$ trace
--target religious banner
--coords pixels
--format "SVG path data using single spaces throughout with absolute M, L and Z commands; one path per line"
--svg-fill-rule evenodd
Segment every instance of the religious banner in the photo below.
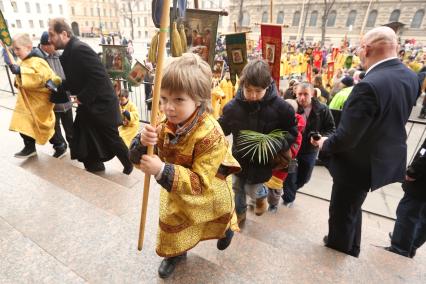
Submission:
M 322 62 L 323 58 L 322 57 L 322 52 L 319 50 L 317 50 L 313 52 L 313 63 L 315 67 L 319 70 L 321 70 Z
M 306 75 L 306 79 L 310 84 L 312 81 L 312 66 L 311 64 L 307 64 Z
M 128 82 L 130 82 L 133 86 L 137 86 L 141 85 L 146 74 L 149 73 L 149 69 L 144 65 L 138 61 L 136 59 L 136 62 L 130 71 L 127 77 Z
M 129 61 L 127 57 L 127 46 L 121 45 L 101 45 L 103 50 L 102 57 L 102 62 L 111 78 L 126 77 L 127 73 L 130 69 L 130 65 Z
M 215 60 L 215 62 L 212 70 L 213 80 L 213 84 L 214 86 L 218 84 L 220 84 L 219 83 L 223 76 L 224 70 L 224 61 L 222 60 Z
M 332 51 L 331 57 L 331 61 L 335 61 L 336 58 L 339 52 L 339 48 L 335 47 L 337 48 L 333 48 Z
M 0 9 L 0 39 L 6 46 L 10 46 L 12 44 L 12 40 L 9 32 L 7 26 L 6 22 Z
M 328 62 L 327 69 L 327 79 L 329 83 L 332 78 L 333 78 L 334 74 L 334 62 Z
M 249 54 L 252 54 L 254 50 L 256 42 L 256 41 L 251 39 L 247 39 L 247 50 Z
M 206 61 L 207 61 L 212 69 L 214 64 L 214 57 L 217 35 L 217 31 L 220 12 L 214 11 L 195 9 L 186 9 L 185 16 L 186 17 L 177 19 L 175 18 L 174 13 L 170 13 L 171 21 L 172 24 L 175 20 L 179 24 L 176 26 L 184 25 L 183 30 L 186 37 L 187 51 L 197 54 Z M 172 30 L 172 25 L 170 25 L 170 41 L 172 45 L 174 41 Z
M 231 34 L 227 34 L 225 38 L 227 52 L 228 62 L 230 74 L 230 78 L 233 85 L 237 84 L 236 83 L 236 75 L 240 76 L 240 73 L 247 63 L 246 35 L 246 33 L 235 33 Z
M 280 62 L 282 42 L 282 27 L 279 25 L 273 25 L 261 24 L 262 49 L 262 55 L 264 59 L 265 59 L 269 66 L 271 71 L 272 77 L 276 83 L 277 89 L 279 89 L 280 75 Z
M 345 60 L 344 64 L 344 68 L 349 69 L 352 67 L 353 59 L 353 55 L 348 55 Z

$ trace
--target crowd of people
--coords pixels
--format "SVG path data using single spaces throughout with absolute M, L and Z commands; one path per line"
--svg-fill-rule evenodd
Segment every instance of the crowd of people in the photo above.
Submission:
M 396 223 L 388 250 L 412 258 L 426 239 L 426 140 L 406 171 L 407 146 L 405 126 L 414 105 L 425 87 L 425 68 L 409 68 L 399 56 L 397 38 L 393 30 L 387 27 L 374 28 L 364 35 L 359 46 L 348 53 L 341 52 L 334 57 L 342 62 L 331 79 L 325 69 L 314 69 L 312 79 L 305 75 L 303 57 L 296 52 L 283 55 L 282 77 L 289 79 L 288 90 L 278 90 L 266 61 L 258 58 L 251 59 L 241 73 L 236 85 L 231 83 L 228 72 L 212 89 L 212 72 L 210 66 L 196 54 L 187 53 L 175 59 L 165 67 L 161 81 L 160 106 L 163 119 L 157 126 L 145 125 L 138 135 L 139 118 L 136 108 L 129 100 L 128 90 L 116 90 L 98 56 L 89 46 L 73 36 L 69 25 L 62 19 L 51 19 L 47 33 L 42 35 L 39 47 L 33 49 L 28 34 L 14 36 L 13 49 L 22 62 L 9 65 L 20 91 L 10 127 L 22 136 L 25 148 L 14 156 L 27 158 L 36 154 L 35 144 L 53 143 L 56 158 L 63 156 L 69 144 L 72 158 L 82 162 L 88 171 L 103 171 L 105 162 L 116 156 L 124 166 L 123 173 L 130 174 L 135 166 L 146 174 L 153 175 L 160 186 L 159 224 L 156 251 L 163 259 L 158 270 L 159 276 L 165 278 L 170 276 L 180 261 L 186 258 L 187 252 L 203 240 L 217 239 L 217 248 L 222 251 L 230 245 L 235 232 L 242 230 L 250 207 L 258 217 L 266 212 L 277 213 L 281 199 L 284 206 L 293 207 L 298 189 L 308 183 L 318 159 L 327 167 L 333 179 L 329 213 L 328 234 L 323 238 L 326 246 L 355 257 L 360 254 L 362 212 L 361 207 L 368 193 L 392 182 L 403 182 L 404 196 L 398 206 Z M 147 155 L 147 146 L 155 146 L 155 155 Z M 71 103 L 77 104 L 76 116 L 73 120 Z M 60 121 L 65 129 L 66 139 L 61 134 Z M 225 138 L 232 133 L 232 146 Z

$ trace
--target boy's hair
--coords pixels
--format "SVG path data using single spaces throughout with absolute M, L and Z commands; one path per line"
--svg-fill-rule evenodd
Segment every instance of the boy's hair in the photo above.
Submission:
M 129 91 L 125 89 L 122 89 L 120 92 L 119 97 L 123 97 L 128 98 L 129 96 Z
M 64 31 L 66 32 L 68 37 L 72 37 L 70 36 L 73 35 L 71 27 L 67 24 L 64 18 L 55 18 L 49 20 L 49 25 L 51 25 L 55 33 L 59 34 L 63 32 Z
M 29 34 L 27 33 L 22 33 L 15 35 L 13 38 L 13 44 L 15 44 L 19 46 L 26 47 L 32 47 L 32 41 Z
M 271 79 L 271 74 L 269 66 L 264 60 L 260 59 L 255 60 L 251 61 L 246 65 L 242 71 L 240 79 L 240 86 L 246 87 L 249 85 L 255 87 L 259 87 L 265 90 L 271 83 L 272 77 Z
M 285 101 L 290 104 L 296 113 L 297 113 L 298 109 L 298 104 L 296 100 L 294 99 L 286 99 Z
M 212 73 L 209 64 L 203 60 L 200 56 L 192 53 L 185 53 L 180 57 L 170 62 L 163 71 L 163 75 L 161 83 L 161 89 L 170 91 L 174 93 L 187 93 L 195 102 L 199 102 L 204 109 L 208 112 L 212 112 L 211 101 L 211 95 Z

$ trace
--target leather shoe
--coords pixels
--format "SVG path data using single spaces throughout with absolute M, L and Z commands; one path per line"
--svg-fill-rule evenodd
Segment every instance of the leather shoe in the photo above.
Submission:
M 326 235 L 323 237 L 323 241 L 324 245 L 327 245 L 328 243 L 328 235 Z
M 182 260 L 186 258 L 187 254 L 186 251 L 184 254 L 173 257 L 168 258 L 164 258 L 161 263 L 158 270 L 158 275 L 159 273 L 160 278 L 168 278 L 173 272 L 174 271 L 177 264 L 178 263 Z
M 232 240 L 234 233 L 230 228 L 225 232 L 225 237 L 218 240 L 217 243 L 217 248 L 220 250 L 225 250 L 230 244 Z
M 133 164 L 131 164 L 123 168 L 123 173 L 127 175 L 131 175 L 129 174 L 133 171 L 134 167 Z
M 105 171 L 105 167 L 103 162 L 83 162 L 84 166 L 86 170 L 93 173 L 98 172 Z

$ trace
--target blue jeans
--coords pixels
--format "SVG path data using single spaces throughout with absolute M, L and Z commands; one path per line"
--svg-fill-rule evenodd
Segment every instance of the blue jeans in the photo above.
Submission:
M 285 203 L 289 203 L 295 200 L 296 193 L 298 189 L 304 186 L 310 179 L 316 162 L 317 152 L 301 154 L 297 155 L 298 166 L 294 173 L 289 173 L 283 185 L 284 193 L 282 197 Z
M 245 213 L 247 209 L 246 195 L 248 195 L 255 200 L 267 197 L 268 191 L 267 187 L 265 187 L 263 183 L 257 184 L 247 184 L 246 180 L 235 175 L 233 175 L 233 185 L 232 185 L 235 196 L 236 212 L 239 215 Z
M 424 244 L 426 240 L 426 201 L 421 201 L 407 194 L 405 194 L 398 205 L 396 213 L 397 217 L 392 235 L 391 246 L 398 254 L 409 257 L 414 257 L 416 250 Z

